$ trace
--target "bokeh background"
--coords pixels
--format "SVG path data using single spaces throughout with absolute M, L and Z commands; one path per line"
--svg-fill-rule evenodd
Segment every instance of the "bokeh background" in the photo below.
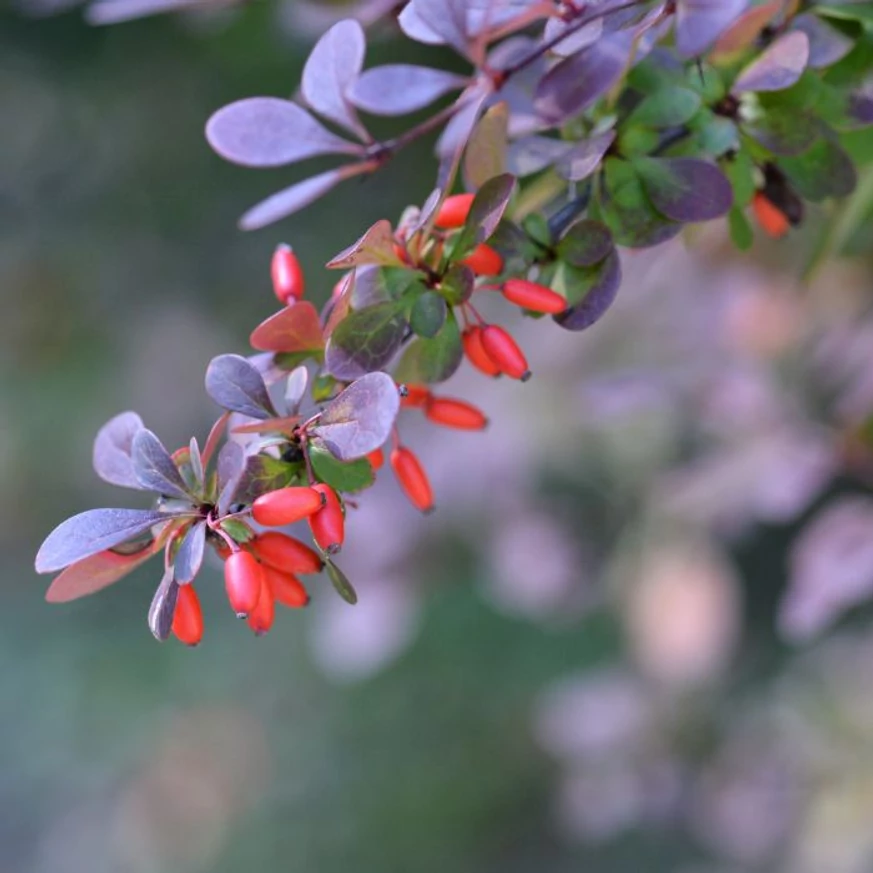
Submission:
M 123 409 L 135 409 L 171 447 L 207 432 L 215 412 L 201 389 L 205 365 L 214 353 L 245 350 L 249 329 L 274 309 L 266 267 L 276 242 L 291 241 L 305 264 L 314 298 L 325 299 L 333 280 L 320 266 L 371 223 L 425 197 L 434 177 L 426 143 L 373 179 L 345 186 L 299 216 L 251 236 L 234 229 L 242 210 L 304 171 L 247 171 L 222 163 L 206 146 L 201 129 L 211 111 L 243 95 L 292 93 L 309 46 L 334 10 L 326 4 L 250 5 L 207 15 L 165 16 L 102 29 L 86 25 L 78 8 L 46 17 L 49 6 L 22 1 L 0 11 L 0 484 L 3 496 L 0 650 L 0 865 L 2 873 L 180 873 L 203 871 L 594 871 L 601 873 L 868 873 L 873 867 L 873 637 L 873 508 L 868 420 L 873 409 L 873 329 L 867 223 L 872 184 L 866 172 L 851 206 L 818 211 L 790 241 L 736 254 L 716 224 L 653 253 L 629 254 L 620 303 L 594 331 L 574 336 L 544 322 L 513 322 L 537 376 L 529 384 L 491 384 L 465 367 L 444 392 L 478 402 L 493 420 L 485 435 L 433 431 L 407 412 L 400 426 L 431 472 L 440 510 L 420 520 L 386 474 L 355 513 L 343 562 L 362 599 L 352 609 L 319 582 L 308 611 L 282 614 L 268 637 L 256 640 L 230 615 L 214 567 L 199 585 L 207 617 L 207 637 L 197 650 L 153 642 L 144 621 L 156 580 L 152 565 L 95 598 L 49 607 L 31 559 L 43 536 L 65 516 L 95 505 L 139 505 L 91 474 L 90 445 L 99 424 Z M 432 57 L 377 28 L 372 34 L 369 63 Z M 835 251 L 802 284 L 801 271 L 822 242 Z M 861 158 L 871 151 L 861 136 L 851 145 Z

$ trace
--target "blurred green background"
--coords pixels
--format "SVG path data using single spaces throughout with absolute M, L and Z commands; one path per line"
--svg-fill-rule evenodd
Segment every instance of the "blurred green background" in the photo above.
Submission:
M 330 591 L 317 589 L 307 612 L 282 614 L 267 638 L 255 640 L 227 610 L 215 569 L 201 582 L 207 637 L 197 650 L 152 641 L 144 619 L 157 579 L 153 564 L 97 597 L 49 608 L 31 560 L 43 536 L 65 516 L 98 505 L 138 505 L 137 496 L 102 485 L 90 471 L 90 444 L 99 425 L 121 409 L 136 409 L 170 447 L 205 434 L 215 413 L 201 387 L 210 356 L 244 349 L 251 326 L 274 309 L 265 265 L 276 242 L 292 241 L 310 277 L 314 298 L 326 298 L 332 280 L 319 266 L 374 221 L 425 198 L 434 177 L 427 144 L 403 156 L 381 176 L 346 186 L 290 221 L 249 236 L 234 228 L 241 211 L 303 171 L 246 171 L 221 162 L 201 135 L 207 116 L 223 104 L 251 94 L 291 94 L 308 46 L 266 3 L 207 19 L 166 17 L 103 29 L 87 27 L 78 11 L 37 20 L 10 9 L 0 12 L 0 374 L 0 483 L 4 497 L 0 702 L 0 869 L 5 873 L 288 870 L 297 871 L 572 871 L 678 873 L 757 870 L 862 873 L 873 869 L 869 832 L 873 717 L 858 701 L 870 698 L 871 648 L 863 615 L 820 657 L 786 649 L 772 630 L 792 525 L 778 518 L 733 541 L 731 571 L 706 555 L 664 564 L 668 587 L 689 568 L 714 581 L 699 600 L 657 601 L 653 625 L 667 628 L 666 651 L 627 643 L 648 613 L 623 612 L 630 570 L 621 561 L 673 536 L 627 526 L 658 461 L 586 431 L 597 404 L 575 391 L 590 362 L 559 354 L 580 340 L 562 334 L 555 353 L 538 347 L 539 398 L 501 386 L 489 435 L 448 437 L 425 452 L 446 502 L 442 520 L 428 532 L 387 482 L 362 514 L 359 553 L 389 552 L 357 576 L 353 549 L 344 566 L 360 589 L 363 619 L 348 627 Z M 651 448 L 669 442 L 668 461 L 689 455 L 683 412 L 654 400 L 655 417 L 633 418 L 633 433 Z M 529 531 L 549 519 L 505 570 L 523 568 L 528 589 L 488 594 L 513 538 L 500 529 Z M 486 472 L 452 503 L 450 466 L 468 451 Z M 388 38 L 371 45 L 368 62 L 440 56 Z M 724 636 L 710 670 L 682 674 L 696 651 Z M 652 650 L 680 662 L 675 676 L 643 669 Z M 512 439 L 516 422 L 533 417 L 535 439 Z M 692 642 L 670 650 L 675 615 Z M 705 284 L 707 266 L 678 281 Z M 717 241 L 704 249 L 728 272 Z

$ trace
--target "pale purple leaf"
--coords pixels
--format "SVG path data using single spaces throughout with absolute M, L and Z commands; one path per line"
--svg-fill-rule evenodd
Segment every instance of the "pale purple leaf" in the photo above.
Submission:
M 178 594 L 179 586 L 173 576 L 172 570 L 168 570 L 164 574 L 154 595 L 149 610 L 147 619 L 149 628 L 153 636 L 159 641 L 164 641 L 170 636 Z
M 834 64 L 843 58 L 852 48 L 854 44 L 853 40 L 815 15 L 807 13 L 795 17 L 792 21 L 792 29 L 804 32 L 809 40 L 809 67 L 813 69 L 825 68 Z
M 603 33 L 604 23 L 602 18 L 596 19 L 580 27 L 573 21 L 566 22 L 557 17 L 552 17 L 547 20 L 543 31 L 542 42 L 549 44 L 563 34 L 569 31 L 569 35 L 554 45 L 550 50 L 553 54 L 566 57 L 583 50 L 598 40 Z
M 331 452 L 340 460 L 347 461 L 362 457 L 379 447 L 388 439 L 400 408 L 399 392 L 393 379 L 385 373 L 376 372 L 367 374 L 354 382 L 327 406 L 312 431 L 320 437 Z
M 810 43 L 806 33 L 796 30 L 785 34 L 773 43 L 754 61 L 740 73 L 733 86 L 733 92 L 738 93 L 746 91 L 757 92 L 784 90 L 797 82 L 808 64 L 810 49 Z
M 306 179 L 274 194 L 250 209 L 240 218 L 239 227 L 243 230 L 256 230 L 288 216 L 307 206 L 324 195 L 346 177 L 342 170 L 334 169 Z
M 678 0 L 676 12 L 676 45 L 678 52 L 687 58 L 702 54 L 744 11 L 748 4 L 746 0 Z
M 204 484 L 204 466 L 198 443 L 196 437 L 192 437 L 189 442 L 189 457 L 192 470 L 199 487 Z
M 467 0 L 411 0 L 398 17 L 399 25 L 409 37 L 415 40 L 432 44 L 446 43 L 462 54 L 466 54 L 468 49 L 467 20 L 465 9 Z
M 287 414 L 292 416 L 297 414 L 300 406 L 306 394 L 309 378 L 309 374 L 306 366 L 297 366 L 288 376 L 285 393 L 285 401 Z
M 100 429 L 95 439 L 93 450 L 93 467 L 98 476 L 106 482 L 123 487 L 143 489 L 135 474 L 131 458 L 132 442 L 136 433 L 145 427 L 138 413 L 128 411 L 115 416 Z
M 174 565 L 174 577 L 177 583 L 181 585 L 188 584 L 196 577 L 200 570 L 203 562 L 205 548 L 207 527 L 205 519 L 194 523 L 186 533 L 176 554 Z
M 120 23 L 154 15 L 170 12 L 203 9 L 206 5 L 207 0 L 98 0 L 86 8 L 84 15 L 86 21 L 92 25 L 100 26 Z M 219 0 L 219 3 L 210 3 L 211 9 L 218 5 L 230 5 L 235 0 Z
M 609 148 L 615 140 L 616 134 L 612 129 L 602 133 L 593 135 L 588 139 L 578 143 L 556 163 L 556 172 L 563 178 L 570 181 L 580 181 L 592 175 L 599 166 Z
M 555 164 L 573 148 L 573 144 L 566 141 L 549 137 L 535 135 L 520 139 L 510 144 L 507 154 L 507 169 L 518 177 L 525 177 L 539 172 Z
M 371 114 L 388 116 L 406 114 L 423 108 L 450 91 L 462 89 L 469 81 L 468 77 L 438 69 L 406 64 L 392 64 L 372 68 L 363 72 L 350 88 L 349 98 L 358 108 Z
M 443 163 L 437 182 L 439 187 L 444 188 L 446 180 L 444 177 L 446 168 L 452 166 L 469 139 L 490 92 L 483 87 L 476 85 L 465 90 L 456 103 L 457 110 L 444 129 L 437 143 L 436 153 Z
M 217 510 L 220 516 L 226 514 L 240 485 L 246 466 L 246 457 L 244 449 L 237 442 L 228 442 L 223 445 L 218 456 L 216 466 L 216 476 L 217 482 L 216 489 L 218 493 Z
M 144 427 L 136 433 L 132 441 L 131 456 L 135 474 L 141 486 L 158 494 L 190 501 L 191 495 L 172 457 L 155 434 Z
M 147 532 L 155 525 L 168 520 L 168 514 L 149 510 L 123 509 L 95 509 L 78 514 L 64 521 L 50 533 L 38 551 L 35 562 L 35 568 L 38 573 L 54 572 L 105 550 L 113 548 Z
M 333 134 L 318 122 L 302 107 L 290 101 L 273 97 L 252 97 L 229 104 L 212 115 L 206 124 L 206 137 L 212 148 L 226 160 L 248 167 L 276 167 L 324 154 L 359 154 L 361 150 L 359 146 Z
M 243 357 L 232 354 L 225 354 L 212 359 L 206 371 L 205 384 L 207 394 L 222 408 L 258 419 L 266 419 L 277 415 L 262 377 L 256 368 Z
M 351 131 L 362 138 L 367 140 L 367 132 L 357 117 L 346 93 L 361 72 L 366 48 L 366 38 L 360 23 L 353 19 L 346 19 L 338 22 L 319 39 L 309 56 L 304 67 L 301 83 L 301 92 L 308 105 L 322 116 Z

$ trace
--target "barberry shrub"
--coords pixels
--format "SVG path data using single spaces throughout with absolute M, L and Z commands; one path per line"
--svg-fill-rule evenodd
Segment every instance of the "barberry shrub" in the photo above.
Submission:
M 365 69 L 366 33 L 355 20 L 340 21 L 319 39 L 303 70 L 299 102 L 271 96 L 250 97 L 219 109 L 205 125 L 209 143 L 222 158 L 247 167 L 275 167 L 333 154 L 340 164 L 272 195 L 242 215 L 241 228 L 255 230 L 303 209 L 347 179 L 380 171 L 400 149 L 438 130 L 433 193 L 395 220 L 381 219 L 326 264 L 341 275 L 321 312 L 304 295 L 311 288 L 290 245 L 277 248 L 269 268 L 281 309 L 252 330 L 253 355 L 220 354 L 206 368 L 205 389 L 222 412 L 201 448 L 197 439 L 171 453 L 133 411 L 119 414 L 99 430 L 94 447 L 94 470 L 109 483 L 152 493 L 151 509 L 92 509 L 64 521 L 46 538 L 35 560 L 39 573 L 58 573 L 46 599 L 68 601 L 110 585 L 153 556 L 163 555 L 164 569 L 147 617 L 154 636 L 196 645 L 203 635 L 203 615 L 193 586 L 209 546 L 222 561 L 229 605 L 259 635 L 273 625 L 276 603 L 298 609 L 310 601 L 300 576 L 325 571 L 341 597 L 354 604 L 358 595 L 336 563 L 344 538 L 349 496 L 367 489 L 386 460 L 414 508 L 429 513 L 438 501 L 421 461 L 399 436 L 399 414 L 420 415 L 440 427 L 482 431 L 489 422 L 479 407 L 434 388 L 451 377 L 465 358 L 486 377 L 526 380 L 532 375 L 523 351 L 503 326 L 484 322 L 476 301 L 495 292 L 533 319 L 549 316 L 559 328 L 581 332 L 607 312 L 621 286 L 621 249 L 653 247 L 676 236 L 689 224 L 727 218 L 733 243 L 744 249 L 753 241 L 753 219 L 764 233 L 780 238 L 803 220 L 806 204 L 846 196 L 855 186 L 855 167 L 840 142 L 843 134 L 873 123 L 873 98 L 868 79 L 873 4 L 833 0 L 720 0 L 564 0 L 409 0 L 396 18 L 409 40 L 451 47 L 470 68 L 466 74 L 402 63 Z M 362 116 L 402 116 L 439 102 L 442 107 L 388 141 L 373 137 Z M 306 520 L 312 546 L 274 528 Z

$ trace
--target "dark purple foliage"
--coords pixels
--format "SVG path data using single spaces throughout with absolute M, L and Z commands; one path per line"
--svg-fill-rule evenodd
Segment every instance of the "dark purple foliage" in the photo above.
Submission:
M 205 384 L 207 394 L 220 406 L 226 410 L 261 419 L 274 417 L 276 413 L 262 376 L 254 366 L 241 356 L 232 354 L 215 357 L 210 363 L 206 371 Z

